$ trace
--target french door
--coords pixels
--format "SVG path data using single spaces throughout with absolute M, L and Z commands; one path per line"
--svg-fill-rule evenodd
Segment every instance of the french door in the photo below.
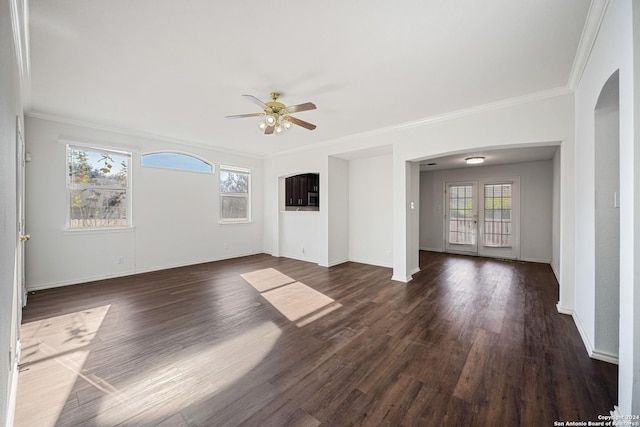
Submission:
M 519 238 L 519 179 L 516 177 L 507 179 L 497 179 L 462 182 L 445 182 L 445 250 L 449 252 L 464 253 L 516 259 L 520 257 Z

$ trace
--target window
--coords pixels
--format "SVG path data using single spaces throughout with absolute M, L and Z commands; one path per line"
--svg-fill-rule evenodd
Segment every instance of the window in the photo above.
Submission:
M 236 222 L 246 222 L 250 221 L 250 183 L 251 173 L 249 169 L 239 168 L 220 165 L 220 221 L 229 223 Z
M 502 184 L 484 184 L 484 202 L 485 206 L 484 211 L 484 233 L 486 246 L 501 247 L 512 247 L 512 241 L 511 201 L 512 197 L 512 183 L 504 183 Z
M 69 207 L 69 215 L 68 228 L 74 229 L 126 227 L 131 225 L 130 205 L 130 169 L 131 153 L 114 151 L 95 148 L 67 145 L 67 188 Z
M 449 188 L 449 243 L 454 244 L 475 244 L 476 238 L 474 211 L 474 189 L 473 185 L 451 185 Z
M 141 165 L 145 167 L 152 167 L 185 171 L 205 173 L 213 174 L 213 168 L 212 164 L 194 156 L 186 154 L 174 152 L 159 152 L 155 153 L 149 153 L 141 156 Z

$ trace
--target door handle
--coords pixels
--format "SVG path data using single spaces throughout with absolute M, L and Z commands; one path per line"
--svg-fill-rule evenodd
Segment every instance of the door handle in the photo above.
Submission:
M 29 240 L 30 240 L 30 235 L 26 234 L 28 235 L 20 235 L 19 239 L 21 242 L 25 242 Z

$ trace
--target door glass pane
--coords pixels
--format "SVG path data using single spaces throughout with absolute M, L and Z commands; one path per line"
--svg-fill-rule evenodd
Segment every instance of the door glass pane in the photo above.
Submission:
M 476 225 L 473 216 L 473 185 L 462 185 L 460 186 L 449 186 L 449 243 L 454 244 L 475 244 L 475 229 Z
M 485 184 L 484 189 L 484 245 L 494 247 L 512 247 L 512 226 L 511 215 L 512 183 L 504 183 L 502 184 Z

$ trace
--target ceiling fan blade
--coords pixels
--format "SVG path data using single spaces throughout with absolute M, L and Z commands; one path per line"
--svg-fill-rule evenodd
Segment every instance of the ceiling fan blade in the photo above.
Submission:
M 255 117 L 263 115 L 265 113 L 248 113 L 250 114 L 245 114 L 233 115 L 225 116 L 225 118 L 231 119 L 242 118 L 251 117 Z
M 259 106 L 264 110 L 265 109 L 269 107 L 263 102 L 257 98 L 251 95 L 242 95 L 244 98 L 255 104 Z
M 287 120 L 292 123 L 305 128 L 309 130 L 314 130 L 317 126 L 313 124 L 296 118 L 288 115 Z
M 275 127 L 273 126 L 267 126 L 264 133 L 268 135 L 269 134 L 273 134 L 273 133 L 275 129 Z
M 317 108 L 316 105 L 311 102 L 307 102 L 307 103 L 300 104 L 292 106 L 287 106 L 286 108 L 287 112 L 292 113 L 304 111 L 313 110 Z

